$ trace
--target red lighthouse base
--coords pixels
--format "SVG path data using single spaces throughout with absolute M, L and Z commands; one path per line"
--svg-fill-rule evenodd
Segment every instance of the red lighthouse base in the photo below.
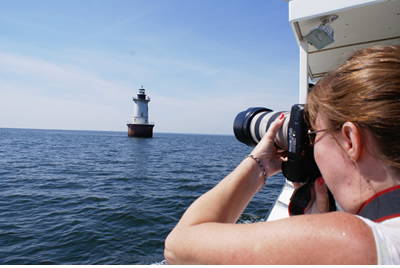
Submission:
M 128 136 L 131 137 L 144 137 L 151 138 L 153 135 L 153 129 L 154 125 L 152 124 L 127 124 L 128 128 Z

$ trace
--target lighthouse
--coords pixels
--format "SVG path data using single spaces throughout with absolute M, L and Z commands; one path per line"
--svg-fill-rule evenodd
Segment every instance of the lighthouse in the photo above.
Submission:
M 150 101 L 150 97 L 146 97 L 145 90 L 142 86 L 139 90 L 137 97 L 133 97 L 134 105 L 134 110 L 132 122 L 128 122 L 127 127 L 128 125 L 128 137 L 153 137 L 153 131 L 154 123 L 149 122 L 148 110 L 148 104 Z

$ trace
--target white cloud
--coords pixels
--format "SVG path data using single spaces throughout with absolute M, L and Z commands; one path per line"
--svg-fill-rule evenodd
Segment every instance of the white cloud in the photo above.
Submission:
M 53 91 L 51 95 L 67 97 L 72 96 L 90 98 L 99 94 L 109 97 L 115 96 L 115 90 L 119 90 L 126 91 L 126 87 L 106 80 L 100 77 L 94 73 L 81 68 L 75 65 L 62 64 L 54 62 L 43 60 L 39 58 L 29 57 L 25 56 L 0 53 L 0 81 L 14 84 L 12 90 L 18 90 L 17 84 L 24 91 L 33 91 L 39 95 L 45 95 Z M 0 90 L 3 91 L 10 90 L 4 83 Z
M 242 94 L 236 94 L 221 96 L 215 96 L 209 95 L 192 99 L 180 99 L 154 95 L 149 105 L 150 120 L 156 123 L 155 131 L 165 132 L 188 133 L 217 134 L 233 134 L 233 123 L 234 119 L 238 113 L 245 110 L 250 107 L 254 107 L 258 106 L 276 109 L 289 110 L 291 107 L 286 99 L 279 100 L 272 90 L 258 95 L 254 94 L 246 94 L 245 90 Z
M 0 102 L 0 127 L 46 128 L 67 129 L 112 130 L 123 130 L 126 122 L 129 118 L 130 108 L 128 98 L 132 91 L 124 85 L 98 77 L 95 73 L 83 69 L 78 66 L 61 64 L 36 58 L 0 53 L 0 91 L 1 95 Z
M 32 94 L 24 94 L 9 92 L 1 94 L 0 103 L 0 127 L 23 128 L 63 129 L 101 130 L 125 130 L 125 124 L 129 119 L 128 113 L 130 112 L 128 106 L 124 109 L 116 109 L 114 105 L 90 103 L 84 101 L 64 99 L 41 96 L 36 96 Z

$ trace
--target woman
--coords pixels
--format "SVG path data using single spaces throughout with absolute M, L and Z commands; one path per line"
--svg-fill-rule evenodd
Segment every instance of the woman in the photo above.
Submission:
M 315 159 L 323 177 L 318 179 L 314 185 L 314 197 L 306 210 L 306 214 L 275 221 L 246 224 L 235 224 L 251 199 L 263 186 L 266 178 L 279 172 L 284 158 L 278 154 L 274 146 L 274 137 L 284 121 L 283 115 L 276 119 L 262 140 L 255 148 L 250 157 L 245 158 L 239 166 L 216 186 L 196 200 L 187 210 L 166 240 L 165 256 L 169 264 L 370 264 L 400 264 L 400 63 L 400 47 L 390 46 L 380 46 L 360 50 L 333 72 L 328 74 L 316 84 L 308 97 L 306 108 L 312 129 Z M 328 187 L 334 196 L 340 211 L 328 213 Z

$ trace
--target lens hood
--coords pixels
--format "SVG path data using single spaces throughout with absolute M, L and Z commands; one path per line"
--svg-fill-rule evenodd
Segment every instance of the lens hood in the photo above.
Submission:
M 234 121 L 233 128 L 236 139 L 243 143 L 244 143 L 249 146 L 253 146 L 253 147 L 257 145 L 257 143 L 252 139 L 250 131 L 250 124 L 255 115 L 256 115 L 261 112 L 268 112 L 273 111 L 267 108 L 261 107 L 251 107 L 244 111 L 239 113 L 236 117 Z

